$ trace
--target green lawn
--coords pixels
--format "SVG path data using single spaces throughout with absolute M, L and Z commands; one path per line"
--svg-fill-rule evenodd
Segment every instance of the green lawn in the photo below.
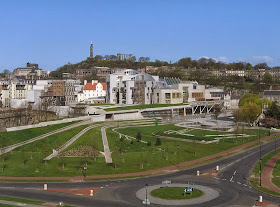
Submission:
M 139 131 L 142 135 L 144 135 L 149 141 L 149 137 L 153 137 L 152 133 L 163 136 L 179 138 L 185 139 L 202 140 L 209 141 L 207 140 L 212 140 L 216 137 L 208 137 L 205 135 L 216 135 L 229 134 L 233 134 L 233 137 L 235 137 L 234 134 L 238 134 L 243 133 L 241 134 L 253 135 L 250 137 L 227 139 L 222 140 L 219 142 L 227 142 L 232 143 L 241 139 L 248 142 L 258 138 L 259 132 L 258 130 L 252 129 L 243 129 L 245 130 L 240 129 L 236 132 L 231 132 L 215 131 L 209 130 L 193 129 L 186 132 L 186 134 L 191 134 L 195 136 L 190 136 L 178 134 L 176 133 L 169 134 L 163 133 L 166 131 L 171 130 L 178 131 L 186 128 L 176 126 L 171 124 L 168 125 L 164 125 L 147 127 L 131 127 L 118 129 L 117 131 L 123 134 L 129 135 L 135 137 Z M 260 136 L 263 137 L 268 135 L 268 130 L 260 130 Z
M 0 200 L 12 201 L 17 202 L 29 204 L 41 205 L 45 202 L 38 201 L 30 200 L 19 198 L 12 197 L 6 196 L 0 196 Z
M 108 111 L 115 111 L 124 110 L 139 109 L 153 108 L 162 107 L 177 106 L 184 105 L 182 104 L 144 104 L 142 105 L 136 105 L 130 106 L 120 107 L 108 108 L 103 110 Z
M 0 147 L 4 147 L 7 146 L 21 142 L 25 141 L 30 139 L 44 134 L 64 127 L 75 123 L 78 121 L 74 121 L 76 122 L 65 123 L 47 126 L 45 127 L 41 127 L 29 129 L 15 131 L 7 132 L 0 132 Z
M 71 149 L 75 148 L 79 146 L 87 145 L 90 146 L 95 149 L 99 151 L 104 151 L 104 150 L 101 133 L 101 127 L 96 127 L 92 129 L 91 129 L 88 131 L 77 140 L 74 143 L 64 150 L 65 151 L 67 151 Z
M 142 141 L 151 141 L 151 147 L 144 143 L 125 139 L 120 142 L 119 135 L 110 128 L 106 130 L 110 149 L 112 152 L 113 164 L 106 164 L 104 157 L 97 157 L 96 162 L 93 157 L 87 157 L 88 166 L 87 171 L 87 175 L 101 175 L 127 173 L 143 171 L 169 166 L 203 157 L 221 152 L 239 145 L 258 139 L 258 137 L 228 139 L 222 140 L 218 143 L 206 144 L 161 139 L 161 146 L 155 146 L 156 139 L 152 134 L 153 132 L 158 133 L 176 127 L 171 125 L 160 126 L 142 127 L 130 127 L 123 129 L 117 129 L 123 133 L 135 137 L 139 131 L 142 136 Z M 10 153 L 4 154 L 5 162 L 0 162 L 0 176 L 6 176 L 49 177 L 80 176 L 84 175 L 82 171 L 85 157 L 68 157 L 54 158 L 45 164 L 43 160 L 45 157 L 52 153 L 52 149 L 56 149 L 59 147 L 87 126 L 80 126 L 45 138 L 14 150 L 12 154 Z M 97 127 L 87 132 L 68 148 L 67 150 L 83 145 L 89 145 L 103 152 L 100 127 Z M 258 134 L 258 130 L 250 130 L 243 130 L 247 134 Z M 261 137 L 267 135 L 267 131 L 260 130 Z M 195 132 L 205 134 L 204 130 Z M 4 166 L 4 172 L 2 171 Z
M 153 190 L 151 193 L 152 196 L 155 197 L 163 199 L 172 200 L 176 200 L 191 199 L 199 197 L 203 195 L 203 191 L 196 189 L 189 194 L 184 195 L 184 192 L 185 188 L 181 187 L 167 187 L 165 188 L 161 188 Z

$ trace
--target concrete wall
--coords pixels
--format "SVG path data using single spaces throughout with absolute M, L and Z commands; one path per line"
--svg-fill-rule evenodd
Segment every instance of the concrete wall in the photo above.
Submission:
M 94 122 L 101 122 L 105 121 L 106 116 L 104 115 L 106 114 L 101 114 L 99 115 L 93 115 L 89 117 L 91 117 L 91 121 Z
M 112 119 L 115 120 L 133 120 L 142 119 L 144 118 L 140 112 L 134 112 L 136 113 L 131 113 L 117 114 L 113 114 Z
M 9 131 L 14 131 L 26 129 L 32 128 L 43 127 L 50 125 L 52 125 L 64 123 L 75 121 L 84 120 L 90 119 L 90 117 L 88 116 L 80 116 L 82 117 L 72 118 L 68 118 L 61 120 L 54 121 L 42 122 L 38 124 L 30 125 L 21 126 L 8 128 L 6 129 L 9 133 Z

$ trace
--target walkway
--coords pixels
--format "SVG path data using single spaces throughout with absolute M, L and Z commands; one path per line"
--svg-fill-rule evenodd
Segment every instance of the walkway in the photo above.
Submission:
M 102 138 L 104 150 L 105 155 L 104 153 L 106 163 L 112 163 L 112 161 L 111 152 L 110 152 L 107 138 L 106 133 L 106 127 L 102 127 L 101 129 L 102 137 Z
M 53 158 L 59 156 L 57 155 L 65 149 L 72 144 L 85 133 L 89 130 L 96 127 L 101 126 L 101 124 L 96 124 L 98 125 L 93 125 L 88 127 L 84 129 L 73 137 L 60 147 L 56 150 L 53 150 L 53 153 L 44 159 L 45 160 L 49 160 Z
M 244 144 L 216 154 L 211 155 L 194 160 L 188 161 L 189 162 L 180 163 L 180 167 L 184 167 L 199 163 L 216 158 L 224 157 L 229 155 L 230 154 L 239 152 L 243 150 L 248 149 L 248 147 L 253 146 L 259 142 L 260 141 L 256 140 L 255 141 Z M 171 171 L 177 169 L 177 166 L 173 165 L 171 166 L 165 167 L 157 169 L 146 171 L 130 173 L 120 174 L 111 174 L 105 175 L 107 174 L 99 175 L 87 176 L 88 179 L 98 179 L 111 178 L 132 177 L 138 176 L 149 175 L 157 173 L 161 173 L 167 171 Z M 71 177 L 10 177 L 0 176 L 0 179 L 7 180 L 83 180 L 83 176 Z M 263 138 L 262 137 L 261 141 L 266 141 L 270 139 L 275 136 L 279 136 L 280 132 L 279 132 Z
M 273 183 L 272 182 L 272 173 L 275 165 L 277 161 L 280 157 L 280 153 L 275 154 L 272 158 L 268 160 L 263 170 L 261 178 L 262 178 L 262 185 L 267 188 L 273 191 L 280 193 L 280 188 Z

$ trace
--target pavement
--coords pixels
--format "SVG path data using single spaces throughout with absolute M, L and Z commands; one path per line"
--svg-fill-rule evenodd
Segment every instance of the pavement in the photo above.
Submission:
M 280 153 L 276 153 L 272 158 L 268 160 L 263 170 L 262 175 L 262 186 L 276 192 L 279 192 L 280 194 L 280 188 L 273 183 L 272 182 L 272 177 L 273 177 L 272 173 L 276 163 L 280 158 Z
M 106 127 L 102 127 L 101 130 L 103 144 L 104 150 L 104 154 L 106 163 L 112 163 L 112 158 L 108 143 L 108 142 L 106 134 Z

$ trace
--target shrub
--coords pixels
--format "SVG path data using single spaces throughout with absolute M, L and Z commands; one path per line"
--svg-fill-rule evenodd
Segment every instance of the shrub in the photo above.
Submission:
M 151 141 L 148 141 L 147 144 L 147 146 L 151 146 Z
M 162 145 L 161 144 L 161 141 L 159 137 L 158 139 L 157 137 L 155 145 L 158 146 Z
M 137 142 L 141 142 L 140 141 L 142 137 L 140 133 L 139 131 L 136 137 Z

